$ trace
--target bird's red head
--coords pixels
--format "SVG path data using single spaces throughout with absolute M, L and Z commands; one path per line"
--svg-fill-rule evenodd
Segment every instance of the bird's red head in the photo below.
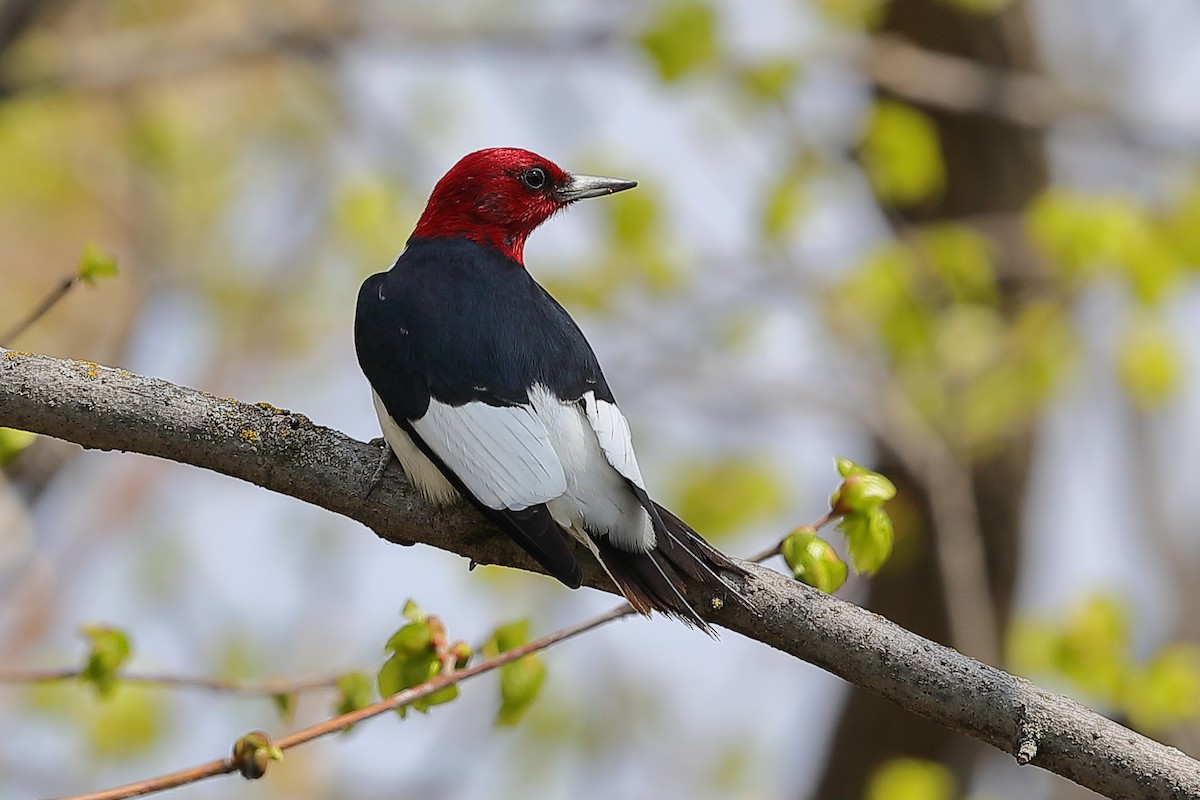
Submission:
M 519 263 L 523 263 L 523 249 L 526 239 L 534 229 L 563 207 L 576 200 L 609 194 L 636 186 L 636 182 L 620 179 L 568 174 L 553 162 L 527 150 L 512 148 L 493 148 L 473 152 L 464 157 L 436 184 L 413 234 L 414 238 L 465 238 L 497 249 Z

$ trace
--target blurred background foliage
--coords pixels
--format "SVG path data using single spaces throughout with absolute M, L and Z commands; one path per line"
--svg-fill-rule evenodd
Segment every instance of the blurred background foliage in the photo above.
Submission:
M 1200 751 L 1200 591 L 1190 577 L 1200 556 L 1200 498 L 1189 484 L 1200 469 L 1200 292 L 1200 115 L 1194 102 L 1200 11 L 1184 0 L 1145 5 L 1123 0 L 662 0 L 597 4 L 171 0 L 4 0 L 0 5 L 0 330 L 7 330 L 64 280 L 87 278 L 11 346 L 118 365 L 221 393 L 291 408 L 364 439 L 376 435 L 366 387 L 353 364 L 350 329 L 356 285 L 398 253 L 434 181 L 469 149 L 525 145 L 577 170 L 637 177 L 639 190 L 570 211 L 530 242 L 529 267 L 583 323 L 632 422 L 645 470 L 670 506 L 733 553 L 750 553 L 824 511 L 834 454 L 847 454 L 895 479 L 895 555 L 871 581 L 852 577 L 841 592 L 916 631 L 1047 684 L 1195 755 Z M 374 673 L 410 595 L 469 641 L 523 639 L 605 607 L 607 599 L 499 569 L 475 571 L 447 555 L 387 546 L 349 523 L 212 475 L 133 456 L 98 454 L 0 429 L 0 668 L 82 665 L 74 632 L 81 623 L 114 624 L 132 635 L 131 669 L 232 678 Z M 731 636 L 717 645 L 665 621 L 612 625 L 493 681 L 502 694 L 471 685 L 453 704 L 366 725 L 288 756 L 263 783 L 195 785 L 179 797 L 511 797 L 1074 798 L 1082 792 Z M 247 729 L 281 730 L 361 700 L 370 689 L 361 675 L 337 690 L 284 702 L 290 724 L 264 699 L 136 687 L 64 684 L 0 689 L 0 798 L 78 792 L 215 757 Z

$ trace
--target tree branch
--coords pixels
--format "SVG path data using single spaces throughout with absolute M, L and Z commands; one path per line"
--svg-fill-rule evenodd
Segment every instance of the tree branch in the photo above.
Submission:
M 955 112 L 985 114 L 1025 127 L 1040 128 L 1049 126 L 1073 113 L 1087 112 L 1097 116 L 1113 116 L 1113 110 L 1098 101 L 1070 95 L 1052 80 L 1040 74 L 1007 70 L 982 64 L 975 60 L 923 48 L 895 34 L 882 34 L 872 39 L 861 60 L 862 71 L 877 85 L 902 98 Z
M 363 501 L 378 453 L 374 447 L 267 404 L 251 405 L 99 365 L 0 349 L 0 424 L 60 438 L 91 448 L 134 451 L 214 470 L 305 501 L 362 522 L 386 540 L 406 544 L 421 542 L 477 561 L 539 571 L 532 560 L 470 508 L 434 509 L 407 484 L 399 468 L 390 468 L 369 501 Z M 739 588 L 755 605 L 753 612 L 731 603 L 718 608 L 700 594 L 689 598 L 708 620 L 814 664 L 918 713 L 1112 798 L 1200 800 L 1200 764 L 1184 754 L 1131 731 L 1070 700 L 911 633 L 866 610 L 821 593 L 769 569 L 745 563 L 752 578 Z M 600 567 L 585 559 L 584 580 L 589 586 L 614 591 Z
M 46 314 L 74 288 L 83 280 L 78 274 L 72 274 L 61 279 L 28 315 L 14 324 L 0 336 L 0 343 L 10 344 Z
M 485 673 L 579 635 L 612 621 L 633 613 L 632 606 L 623 604 L 611 610 L 485 659 L 473 665 L 459 669 L 447 669 L 426 681 L 371 704 L 336 716 L 295 731 L 269 743 L 281 752 L 321 737 L 341 731 L 350 726 L 432 695 L 445 688 Z M 250 764 L 254 772 L 247 772 L 238 758 L 236 748 L 234 755 L 156 777 L 105 790 L 72 797 L 64 800 L 122 800 L 154 793 L 241 770 L 245 778 L 256 779 L 265 774 L 265 764 Z
M 136 685 L 148 688 L 190 688 L 230 694 L 265 696 L 290 694 L 320 690 L 331 690 L 337 688 L 337 678 L 298 679 L 280 678 L 257 681 L 242 681 L 198 676 L 135 673 L 127 674 L 119 671 L 114 677 L 122 684 Z M 85 673 L 85 669 L 75 667 L 58 669 L 0 670 L 0 685 L 14 685 L 62 682 L 80 679 Z

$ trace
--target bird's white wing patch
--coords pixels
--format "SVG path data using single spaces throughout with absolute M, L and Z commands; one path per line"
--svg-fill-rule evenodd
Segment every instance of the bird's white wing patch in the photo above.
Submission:
M 551 444 L 544 424 L 529 406 L 492 406 L 477 401 L 454 407 L 431 399 L 427 413 L 420 419 L 412 422 L 413 429 L 451 471 L 455 473 L 479 502 L 492 509 L 520 510 L 561 496 L 566 490 L 566 480 L 562 466 Z
M 596 398 L 593 392 L 587 392 L 583 397 L 586 416 L 599 441 L 602 450 L 609 464 L 623 476 L 640 488 L 645 488 L 633 448 L 629 426 L 625 418 L 616 405 Z

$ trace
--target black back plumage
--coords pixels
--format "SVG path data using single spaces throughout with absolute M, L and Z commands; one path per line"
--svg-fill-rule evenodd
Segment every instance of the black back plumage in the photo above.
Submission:
M 581 585 L 581 570 L 569 543 L 543 504 L 518 511 L 492 509 L 480 504 L 413 429 L 408 421 L 423 418 L 431 399 L 454 406 L 476 401 L 498 406 L 528 403 L 529 387 L 539 382 L 564 399 L 576 399 L 592 389 L 600 396 L 612 397 L 595 356 L 573 320 L 520 265 L 492 249 L 463 239 L 412 240 L 391 271 L 370 276 L 360 288 L 354 331 L 359 363 L 390 415 L 457 490 L 506 531 L 553 576 L 574 589 Z
M 528 387 L 539 382 L 564 400 L 575 400 L 594 390 L 598 399 L 613 400 L 595 356 L 581 331 L 564 309 L 518 263 L 485 246 L 463 239 L 412 240 L 391 271 L 370 276 L 359 291 L 356 340 L 360 362 L 393 416 L 422 417 L 431 396 L 452 406 L 478 400 L 495 406 L 528 402 Z M 487 386 L 479 383 L 481 376 L 487 376 Z M 400 404 L 394 410 L 388 400 Z
M 581 584 L 581 570 L 567 535 L 555 524 L 545 504 L 518 511 L 492 509 L 480 504 L 413 429 L 410 421 L 423 418 L 432 399 L 455 407 L 474 401 L 500 406 L 529 403 L 529 387 L 540 383 L 565 402 L 580 401 L 589 390 L 599 400 L 615 402 L 592 349 L 571 316 L 517 262 L 488 247 L 463 239 L 412 240 L 391 271 L 370 276 L 361 286 L 354 330 L 359 363 L 389 414 L 454 487 L 507 532 L 552 575 L 573 589 Z M 630 602 L 644 614 L 654 609 L 709 629 L 683 597 L 689 584 L 699 582 L 724 598 L 732 592 L 716 571 L 742 573 L 741 569 L 646 495 L 644 489 L 628 484 L 652 519 L 658 546 L 648 553 L 625 552 L 598 538 L 599 557 Z

